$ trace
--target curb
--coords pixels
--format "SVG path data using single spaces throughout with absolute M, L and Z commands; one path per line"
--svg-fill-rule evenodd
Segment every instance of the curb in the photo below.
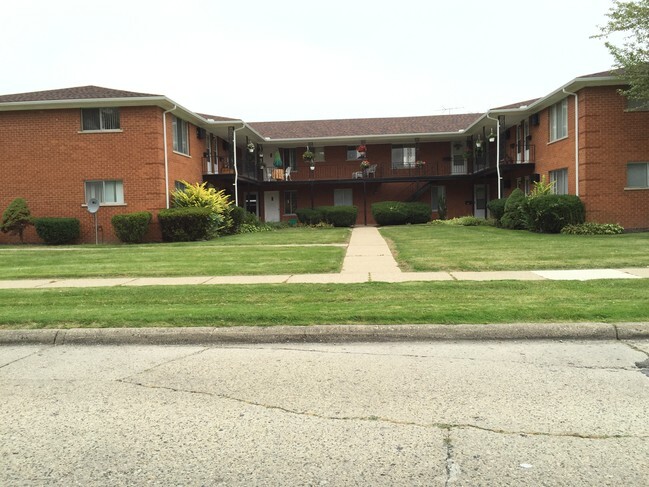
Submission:
M 649 322 L 643 323 L 529 323 L 495 324 L 427 325 L 338 325 L 242 327 L 132 328 L 58 329 L 36 330 L 0 330 L 0 345 L 171 345 L 297 343 L 407 342 L 412 341 L 471 340 L 602 340 L 649 339 Z

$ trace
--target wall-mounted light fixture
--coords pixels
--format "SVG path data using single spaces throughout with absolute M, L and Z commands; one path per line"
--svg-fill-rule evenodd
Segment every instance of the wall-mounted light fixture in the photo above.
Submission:
M 496 141 L 496 134 L 494 133 L 493 128 L 492 128 L 488 137 L 488 141 L 491 143 L 492 143 Z

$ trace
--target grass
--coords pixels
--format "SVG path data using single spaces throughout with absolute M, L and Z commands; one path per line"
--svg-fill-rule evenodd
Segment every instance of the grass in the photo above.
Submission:
M 206 242 L 134 245 L 92 245 L 57 247 L 35 246 L 10 246 L 0 247 L 0 279 L 61 278 L 94 277 L 228 275 L 288 274 L 339 272 L 345 252 L 345 247 L 329 245 L 347 243 L 350 235 L 350 229 L 319 229 L 301 228 L 224 237 Z
M 402 269 L 412 271 L 477 271 L 605 268 L 641 267 L 649 266 L 649 233 L 640 233 L 606 236 L 583 236 L 552 234 L 540 234 L 524 231 L 515 231 L 486 226 L 467 227 L 446 225 L 415 225 L 381 228 L 381 233 L 389 242 Z
M 649 283 L 645 280 L 603 280 L 585 282 L 564 281 L 424 282 L 394 284 L 376 283 L 337 285 L 315 284 L 297 286 L 285 284 L 263 285 L 216 285 L 167 287 L 10 290 L 0 290 L 0 329 L 93 327 L 196 326 L 350 324 L 372 324 L 554 322 L 596 321 L 600 322 L 649 321 Z

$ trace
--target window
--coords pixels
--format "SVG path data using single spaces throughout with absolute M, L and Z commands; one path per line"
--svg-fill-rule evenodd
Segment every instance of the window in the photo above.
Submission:
M 123 187 L 123 182 L 119 180 L 93 180 L 85 182 L 85 200 L 87 203 L 90 198 L 95 198 L 102 204 L 124 204 Z
M 568 100 L 566 98 L 550 107 L 549 111 L 550 113 L 549 120 L 550 118 L 550 142 L 558 140 L 567 137 L 568 133 Z
M 635 99 L 627 98 L 627 111 L 649 111 L 649 99 Z
M 568 169 L 561 169 L 554 171 L 550 171 L 550 182 L 554 184 L 554 193 L 556 194 L 563 195 L 568 194 Z
M 352 189 L 334 189 L 334 206 L 353 206 L 353 194 Z
M 361 153 L 360 153 L 356 150 L 358 146 L 348 146 L 347 149 L 347 161 L 354 161 L 358 160 L 362 158 Z
M 325 162 L 325 148 L 323 147 L 315 147 L 313 151 L 314 153 L 314 162 Z
M 82 131 L 101 131 L 120 130 L 120 125 L 119 108 L 112 107 L 114 108 L 95 108 L 81 109 Z
M 415 166 L 416 158 L 416 151 L 414 145 L 392 145 L 392 168 L 397 169 L 410 168 Z
M 626 188 L 649 188 L 649 163 L 628 163 L 627 166 L 627 181 Z
M 289 191 L 284 191 L 284 214 L 289 215 L 295 214 L 297 207 L 297 191 L 291 190 Z
M 176 191 L 184 191 L 187 187 L 187 183 L 186 185 L 183 181 L 177 180 L 175 180 L 174 183 L 174 187 Z
M 185 121 L 174 116 L 172 118 L 173 146 L 173 150 L 182 154 L 189 155 L 188 123 Z
M 289 149 L 280 149 L 281 153 L 282 160 L 285 168 L 290 166 L 292 172 L 297 172 L 296 157 L 296 148 L 291 148 Z
M 445 186 L 431 186 L 431 192 L 432 196 L 431 201 L 431 209 L 435 212 L 439 210 L 440 203 L 440 199 L 445 197 Z

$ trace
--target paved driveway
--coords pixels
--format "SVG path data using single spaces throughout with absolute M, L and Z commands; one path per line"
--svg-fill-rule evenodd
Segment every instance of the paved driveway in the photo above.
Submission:
M 490 342 L 211 346 L 4 346 L 0 350 L 0 485 L 424 485 L 493 486 L 498 485 L 649 486 L 649 341 L 622 342 L 616 341 L 494 341 Z

